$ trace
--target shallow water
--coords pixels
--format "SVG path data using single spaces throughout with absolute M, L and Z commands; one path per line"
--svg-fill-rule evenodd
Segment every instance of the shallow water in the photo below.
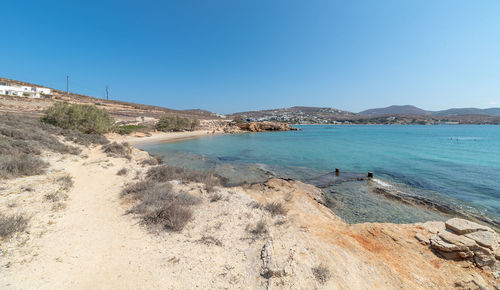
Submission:
M 356 126 L 299 126 L 303 131 L 277 132 L 215 136 L 174 143 L 145 145 L 141 147 L 151 153 L 164 156 L 167 163 L 194 169 L 210 170 L 227 177 L 232 184 L 262 182 L 272 175 L 304 180 L 332 171 L 337 167 L 343 171 L 362 172 L 374 171 L 376 178 L 397 189 L 449 203 L 471 212 L 480 214 L 500 221 L 500 127 L 487 125 L 429 126 L 394 126 L 360 125 Z M 364 182 L 346 182 L 325 189 L 332 202 L 331 207 L 340 216 L 350 222 L 376 221 L 411 222 L 435 219 L 441 217 L 430 211 L 414 209 L 377 195 Z

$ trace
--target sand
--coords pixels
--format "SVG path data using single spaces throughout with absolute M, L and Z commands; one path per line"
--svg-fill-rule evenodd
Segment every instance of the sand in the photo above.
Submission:
M 176 132 L 160 132 L 154 133 L 150 136 L 122 136 L 115 134 L 111 134 L 107 137 L 117 142 L 126 142 L 132 145 L 136 145 L 150 143 L 163 143 L 176 142 L 191 139 L 205 137 L 220 135 L 225 134 L 221 131 L 207 130 L 196 130 L 198 131 Z

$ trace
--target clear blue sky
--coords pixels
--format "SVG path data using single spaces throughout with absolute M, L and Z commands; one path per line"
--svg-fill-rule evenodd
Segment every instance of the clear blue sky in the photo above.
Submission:
M 66 75 L 70 75 L 70 91 L 102 97 L 107 83 L 112 98 L 179 109 L 200 108 L 223 113 L 298 105 L 335 107 L 357 112 L 369 108 L 400 104 L 412 104 L 426 109 L 435 110 L 453 107 L 500 107 L 500 1 L 421 0 L 367 1 L 295 1 L 291 0 L 165 1 L 3 1 L 1 7 L 0 75 L 65 90 Z

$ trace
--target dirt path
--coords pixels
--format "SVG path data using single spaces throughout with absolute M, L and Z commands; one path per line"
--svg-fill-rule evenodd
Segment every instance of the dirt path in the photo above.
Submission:
M 61 218 L 53 225 L 53 229 L 38 241 L 36 250 L 38 255 L 34 261 L 13 269 L 9 281 L 16 281 L 9 286 L 13 288 L 50 288 L 54 289 L 85 288 L 117 289 L 158 287 L 166 277 L 159 274 L 163 262 L 157 253 L 161 250 L 158 241 L 148 234 L 129 216 L 123 216 L 123 206 L 120 205 L 119 192 L 124 182 L 123 178 L 113 174 L 103 174 L 102 160 L 106 160 L 106 156 L 95 149 L 89 154 L 91 158 L 78 162 L 66 171 L 74 177 L 74 187 L 68 195 L 67 208 Z M 112 159 L 113 165 L 107 171 L 115 173 L 127 161 Z

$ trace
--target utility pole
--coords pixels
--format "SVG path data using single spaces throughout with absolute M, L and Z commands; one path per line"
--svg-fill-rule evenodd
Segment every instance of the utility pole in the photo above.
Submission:
M 68 97 L 69 93 L 69 76 L 67 76 L 67 85 L 66 94 Z
M 106 100 L 109 100 L 108 89 L 109 89 L 108 85 L 106 85 Z

